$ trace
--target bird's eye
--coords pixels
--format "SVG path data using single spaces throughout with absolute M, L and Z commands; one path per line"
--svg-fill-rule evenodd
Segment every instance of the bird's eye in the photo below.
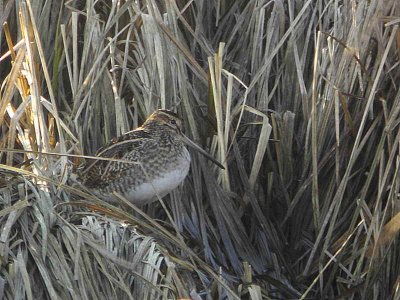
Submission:
M 176 123 L 177 125 L 176 120 L 172 120 L 169 122 L 173 125 L 176 125 Z

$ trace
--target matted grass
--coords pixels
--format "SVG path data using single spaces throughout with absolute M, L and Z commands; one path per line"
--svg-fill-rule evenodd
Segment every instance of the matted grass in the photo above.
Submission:
M 400 249 L 398 241 L 400 222 L 399 142 L 400 96 L 399 88 L 400 6 L 395 0 L 347 1 L 258 1 L 254 0 L 220 1 L 102 1 L 16 0 L 0 2 L 0 121 L 1 125 L 0 154 L 0 298 L 13 299 L 264 299 L 400 299 Z M 108 140 L 138 126 L 156 108 L 174 109 L 184 119 L 186 134 L 206 149 L 226 167 L 222 170 L 194 153 L 191 171 L 184 184 L 161 202 L 138 208 L 120 198 L 120 205 L 112 206 L 91 195 L 73 183 L 75 170 L 87 155 L 92 155 Z

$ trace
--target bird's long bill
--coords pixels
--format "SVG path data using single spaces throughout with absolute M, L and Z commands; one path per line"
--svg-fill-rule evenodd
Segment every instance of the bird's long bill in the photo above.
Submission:
M 207 158 L 213 162 L 222 169 L 225 169 L 223 165 L 215 159 L 209 154 L 199 146 L 182 133 L 183 139 L 183 140 L 187 145 L 196 150 L 202 154 Z

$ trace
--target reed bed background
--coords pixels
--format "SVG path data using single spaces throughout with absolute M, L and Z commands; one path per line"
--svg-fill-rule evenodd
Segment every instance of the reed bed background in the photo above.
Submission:
M 400 224 L 399 130 L 400 116 L 399 62 L 400 48 L 400 5 L 396 0 L 344 1 L 307 0 L 289 1 L 238 0 L 103 1 L 16 0 L 0 2 L 0 76 L 1 80 L 0 129 L 0 298 L 11 299 L 400 299 L 400 248 L 398 239 Z M 194 154 L 190 174 L 183 185 L 162 201 L 140 209 L 120 198 L 120 205 L 111 207 L 74 184 L 74 173 L 85 155 L 92 155 L 110 139 L 138 126 L 155 108 L 168 108 L 177 112 L 184 118 L 186 134 L 224 163 L 225 171 Z

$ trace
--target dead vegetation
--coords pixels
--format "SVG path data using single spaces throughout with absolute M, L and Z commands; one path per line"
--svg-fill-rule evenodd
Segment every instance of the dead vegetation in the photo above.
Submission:
M 0 147 L 0 295 L 7 299 L 300 299 L 400 299 L 400 249 L 398 239 L 400 224 L 399 130 L 400 96 L 399 84 L 400 6 L 395 0 L 347 1 L 332 0 L 272 1 L 245 0 L 191 1 L 103 1 L 16 0 L 0 2 L 0 122 L 1 126 Z M 108 140 L 138 126 L 150 112 L 159 107 L 176 110 L 184 119 L 187 133 L 225 165 L 223 171 L 196 155 L 186 183 L 164 200 L 141 210 L 121 199 L 121 206 L 111 206 L 73 186 L 70 180 L 83 155 L 91 155 Z

